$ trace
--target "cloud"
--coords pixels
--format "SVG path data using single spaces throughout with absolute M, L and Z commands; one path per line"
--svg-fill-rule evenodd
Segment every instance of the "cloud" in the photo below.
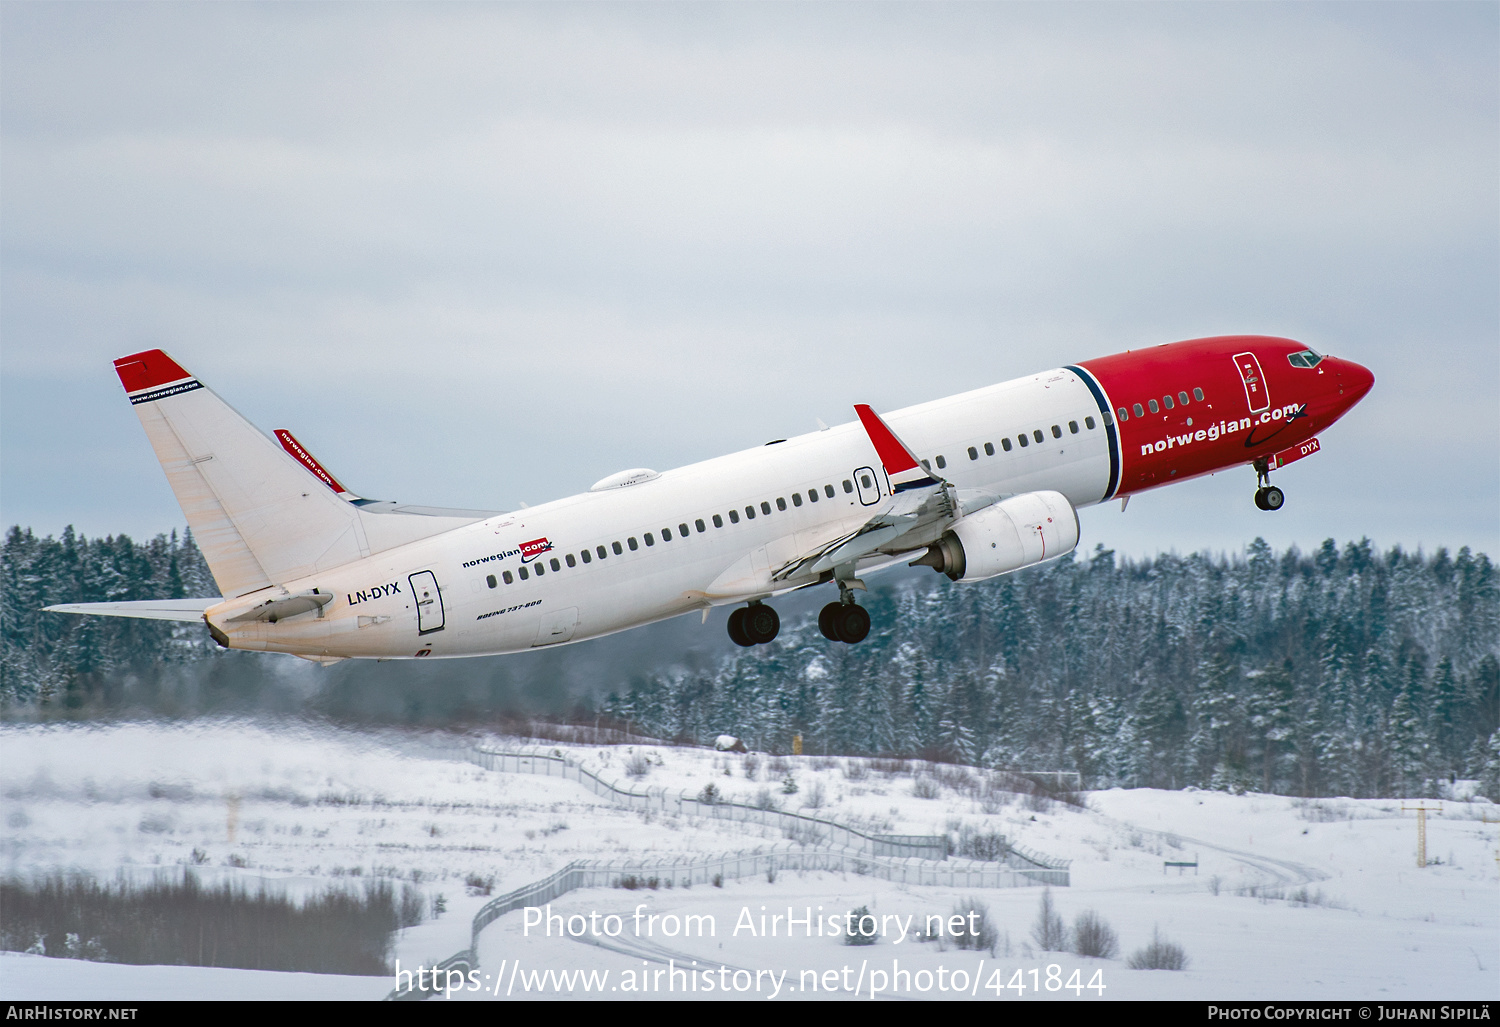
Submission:
M 685 463 L 843 418 L 856 400 L 892 408 L 1127 347 L 1240 330 L 1293 335 L 1376 368 L 1377 392 L 1342 426 L 1347 483 L 1307 482 L 1335 522 L 1298 531 L 1357 534 L 1375 517 L 1394 541 L 1500 544 L 1493 397 L 1500 389 L 1496 10 L 1480 5 L 1011 6 L 565 6 L 11 5 L 0 12 L 0 306 L 4 517 L 54 531 L 69 519 L 103 530 L 157 531 L 181 520 L 142 443 L 113 386 L 109 358 L 150 345 L 168 348 L 265 428 L 291 426 L 346 477 L 402 499 L 487 507 L 563 496 L 620 467 Z M 1478 497 L 1434 514 L 1427 503 L 1389 496 L 1392 466 L 1414 498 L 1463 489 Z M 56 470 L 99 461 L 92 448 L 132 468 L 63 485 Z M 1248 527 L 1235 520 L 1186 534 L 1234 548 Z M 1463 453 L 1432 445 L 1435 423 L 1463 433 Z M 1209 503 L 1242 503 L 1237 484 Z

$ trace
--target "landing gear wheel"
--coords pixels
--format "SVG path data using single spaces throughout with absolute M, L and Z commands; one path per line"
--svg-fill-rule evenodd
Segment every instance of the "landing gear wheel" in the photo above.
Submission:
M 745 632 L 744 625 L 746 608 L 737 608 L 730 613 L 728 621 L 728 633 L 731 640 L 741 647 L 749 647 L 755 644 Z
M 1285 500 L 1284 493 L 1276 486 L 1265 486 L 1256 490 L 1254 498 L 1255 504 L 1260 510 L 1271 511 L 1279 510 L 1284 504 Z
M 839 604 L 837 612 L 832 615 L 831 622 L 839 640 L 849 644 L 855 644 L 864 640 L 868 634 L 870 626 L 870 618 L 868 612 L 862 607 L 856 604 Z
M 824 606 L 820 611 L 818 622 L 820 630 L 824 637 L 832 641 L 843 641 L 836 631 L 835 620 L 843 605 L 839 602 L 833 602 Z
M 750 605 L 742 611 L 741 632 L 750 640 L 751 644 L 763 644 L 772 641 L 779 632 L 779 617 L 773 608 L 757 602 Z

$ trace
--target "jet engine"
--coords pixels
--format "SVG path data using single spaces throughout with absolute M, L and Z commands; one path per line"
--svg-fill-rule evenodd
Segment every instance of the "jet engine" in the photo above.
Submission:
M 1076 511 L 1066 497 L 1056 491 L 1040 491 L 1018 495 L 961 518 L 911 566 L 928 566 L 956 581 L 980 581 L 1067 554 L 1075 548 L 1081 535 Z

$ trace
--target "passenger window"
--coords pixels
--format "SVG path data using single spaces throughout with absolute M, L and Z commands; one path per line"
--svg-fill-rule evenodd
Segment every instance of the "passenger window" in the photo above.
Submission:
M 596 547 L 596 552 L 600 560 L 606 559 L 608 554 L 605 546 L 601 545 Z
M 493 589 L 497 587 L 497 578 L 493 575 L 487 575 L 486 581 L 489 588 Z
M 807 494 L 809 502 L 815 503 L 819 501 L 819 494 L 816 488 L 812 489 L 811 488 Z
M 538 578 L 544 575 L 546 571 L 545 565 L 539 562 L 532 567 L 534 573 Z
M 1174 402 L 1172 396 L 1169 394 L 1163 397 L 1163 403 L 1166 409 L 1170 410 L 1174 408 Z
M 703 534 L 706 530 L 705 522 L 701 519 L 695 519 L 694 523 L 697 531 Z
M 1051 432 L 1054 438 L 1061 438 L 1062 432 L 1059 425 L 1054 424 L 1051 428 Z
M 754 519 L 756 515 L 754 505 L 748 505 L 744 510 L 747 520 Z
M 661 529 L 662 541 L 670 541 L 672 538 L 672 532 L 670 528 L 664 528 Z
M 792 495 L 792 502 L 794 506 L 799 507 L 803 506 L 803 500 L 800 492 L 794 492 Z
M 978 459 L 978 453 L 976 448 L 971 446 L 967 450 L 970 459 L 973 461 Z
M 1107 409 L 1103 411 L 1102 416 L 1105 424 L 1109 425 L 1114 423 L 1112 413 Z M 1124 410 L 1122 407 L 1120 413 L 1124 415 Z M 1089 427 L 1092 427 L 1091 422 Z
M 1088 430 L 1092 430 L 1096 427 L 1094 419 L 1092 416 L 1086 416 L 1085 421 L 1085 426 Z
M 1148 407 L 1151 413 L 1155 414 L 1160 412 L 1158 402 L 1154 399 L 1148 400 Z
M 679 537 L 686 538 L 689 534 L 689 526 L 685 523 L 679 523 Z
M 1011 451 L 1012 447 L 1010 439 L 1007 437 L 1002 439 L 1002 443 L 1001 443 L 1003 450 L 1007 452 Z
M 1135 403 L 1132 408 L 1135 416 L 1140 417 L 1144 416 L 1144 411 L 1140 403 Z
M 1126 407 L 1122 407 L 1118 409 L 1117 413 L 1119 421 L 1123 422 L 1128 420 L 1128 413 Z M 1140 416 L 1140 412 L 1139 405 L 1137 405 L 1137 416 Z
M 836 493 L 834 487 L 830 484 L 825 484 L 824 488 L 827 498 L 835 498 Z
M 860 476 L 861 485 L 865 488 L 873 488 L 873 483 L 869 474 L 865 474 Z
M 561 567 L 559 560 L 554 557 L 549 560 L 551 569 L 555 572 L 560 571 Z
M 1034 439 L 1037 443 L 1041 443 L 1045 440 L 1041 430 L 1033 430 L 1032 434 Z
M 732 509 L 727 513 L 731 522 L 737 524 L 740 520 L 737 510 Z
M 588 564 L 592 562 L 591 552 L 586 549 L 580 552 L 580 555 L 584 564 Z
M 1068 421 L 1070 434 L 1076 434 L 1080 431 L 1076 421 Z
M 1203 389 L 1194 387 L 1193 396 L 1196 401 L 1203 401 L 1204 399 Z
M 782 497 L 777 497 L 776 504 L 779 511 L 785 511 L 787 508 L 786 500 Z M 763 511 L 769 514 L 770 510 L 768 504 L 762 503 Z
M 1026 448 L 1029 444 L 1029 439 L 1024 433 L 1016 437 L 1022 448 Z
M 852 483 L 849 479 L 844 479 L 842 483 L 843 490 L 847 494 L 852 493 L 854 490 Z
M 944 455 L 938 455 L 936 458 L 936 464 L 939 469 L 944 469 L 946 466 L 946 461 Z
M 621 555 L 623 551 L 620 541 L 614 541 L 611 546 L 613 552 L 617 555 Z M 633 542 L 631 548 L 635 548 Z
M 984 444 L 984 451 L 987 456 L 993 456 L 995 452 L 994 447 L 992 443 L 988 442 Z
M 716 514 L 711 516 L 715 528 L 723 528 L 723 521 L 720 515 Z
M 508 585 L 513 583 L 514 579 L 510 571 L 504 571 L 502 574 L 502 580 Z
M 649 547 L 654 546 L 655 542 L 654 536 L 650 531 L 643 534 L 645 543 Z
M 577 567 L 577 562 L 575 557 L 572 553 L 568 553 L 565 558 L 567 565 L 571 568 Z
M 931 471 L 931 463 L 926 459 L 921 459 L 920 462 L 924 469 L 929 472 Z M 868 479 L 864 479 L 863 484 L 868 488 Z
M 1186 406 L 1189 402 L 1189 398 L 1187 393 L 1184 391 L 1178 393 L 1178 400 L 1180 404 Z

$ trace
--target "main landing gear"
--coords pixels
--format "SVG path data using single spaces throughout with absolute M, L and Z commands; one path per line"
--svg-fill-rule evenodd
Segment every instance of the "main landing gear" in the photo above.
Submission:
M 863 641 L 867 637 L 871 622 L 868 612 L 854 602 L 852 591 L 840 580 L 840 600 L 826 605 L 819 613 L 819 625 L 822 635 L 830 640 L 853 644 Z
M 767 643 L 773 640 L 779 632 L 779 617 L 774 609 L 756 600 L 743 608 L 737 608 L 731 612 L 728 622 L 728 632 L 731 639 L 739 646 L 746 647 Z
M 1256 460 L 1253 465 L 1257 473 L 1257 482 L 1258 486 L 1254 495 L 1254 501 L 1257 508 L 1266 511 L 1275 511 L 1281 509 L 1285 501 L 1284 493 L 1278 488 L 1269 484 L 1269 463 L 1264 457 Z

